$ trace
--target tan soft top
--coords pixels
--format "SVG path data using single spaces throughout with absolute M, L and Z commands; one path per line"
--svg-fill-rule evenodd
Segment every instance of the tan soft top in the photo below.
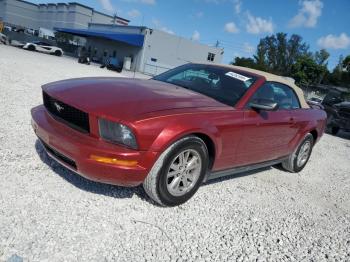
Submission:
M 216 64 L 219 66 L 248 72 L 265 77 L 266 81 L 270 81 L 277 82 L 287 85 L 293 89 L 297 95 L 299 99 L 301 107 L 304 108 L 310 108 L 306 101 L 304 97 L 303 91 L 296 85 L 295 84 L 293 79 L 276 75 L 262 71 L 245 67 L 230 65 L 222 65 Z

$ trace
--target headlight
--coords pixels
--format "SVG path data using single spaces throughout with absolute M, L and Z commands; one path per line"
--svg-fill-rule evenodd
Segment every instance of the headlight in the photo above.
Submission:
M 131 129 L 124 125 L 119 123 L 114 122 L 104 119 L 99 119 L 99 129 L 100 137 L 104 139 L 105 140 L 115 143 L 122 144 L 128 147 L 135 149 L 137 149 L 137 145 L 135 137 Z

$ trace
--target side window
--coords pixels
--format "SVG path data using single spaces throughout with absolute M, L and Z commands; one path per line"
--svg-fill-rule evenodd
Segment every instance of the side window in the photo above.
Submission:
M 299 100 L 296 95 L 293 89 L 286 85 L 275 82 L 267 82 L 259 88 L 251 98 L 251 102 L 259 103 L 265 101 L 272 101 L 277 103 L 280 110 L 287 110 L 296 109 L 300 108 Z
M 262 103 L 265 101 L 274 102 L 275 100 L 274 94 L 274 90 L 270 83 L 266 83 L 263 85 L 255 92 L 250 100 L 250 102 L 258 103 Z
M 286 85 L 274 82 L 275 83 L 271 83 L 272 86 L 274 90 L 275 96 L 275 100 L 278 104 L 280 109 L 288 109 L 286 110 L 296 109 L 300 108 L 300 105 L 299 100 L 294 91 L 292 88 Z

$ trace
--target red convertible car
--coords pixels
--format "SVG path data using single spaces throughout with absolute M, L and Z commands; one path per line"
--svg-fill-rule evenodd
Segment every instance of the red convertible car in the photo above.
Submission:
M 259 71 L 241 67 L 203 64 L 187 64 L 166 72 L 149 80 L 118 78 L 85 78 L 65 80 L 47 84 L 42 87 L 43 104 L 32 109 L 32 127 L 49 155 L 64 166 L 91 180 L 122 186 L 136 186 L 142 184 L 146 192 L 153 200 L 162 205 L 169 206 L 179 205 L 191 198 L 202 183 L 210 179 L 281 163 L 284 168 L 291 172 L 300 172 L 307 163 L 314 145 L 324 133 L 326 114 L 323 110 L 310 108 L 304 99 L 302 91 L 289 79 Z

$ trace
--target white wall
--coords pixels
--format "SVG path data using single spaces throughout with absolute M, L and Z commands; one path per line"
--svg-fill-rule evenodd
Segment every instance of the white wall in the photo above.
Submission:
M 168 69 L 190 62 L 206 63 L 211 61 L 207 60 L 209 52 L 215 54 L 215 57 L 213 63 L 221 63 L 223 55 L 222 49 L 201 44 L 197 42 L 157 30 L 148 29 L 145 38 L 143 57 L 141 61 L 141 66 L 140 71 L 151 74 L 157 74 L 167 70 Z
M 111 24 L 113 19 L 109 15 L 94 11 L 93 8 L 72 2 L 67 4 L 63 3 L 53 4 L 40 4 L 38 5 L 23 1 L 17 0 L 0 0 L 0 17 L 2 17 L 5 22 L 16 25 L 28 28 L 38 29 L 41 27 L 52 29 L 55 27 L 74 28 L 81 29 L 87 29 L 90 22 L 108 23 Z
M 93 14 L 91 21 L 93 23 L 94 23 L 111 24 L 113 19 L 113 17 L 103 14 L 99 12 L 94 11 Z
M 0 20 L 2 21 L 4 20 L 5 12 L 5 2 L 4 0 L 0 0 Z
M 37 6 L 34 4 L 13 0 L 2 0 L 3 2 L 2 6 L 4 6 L 4 11 L 3 20 L 8 23 L 25 27 L 32 28 L 37 28 L 38 22 L 38 17 Z

